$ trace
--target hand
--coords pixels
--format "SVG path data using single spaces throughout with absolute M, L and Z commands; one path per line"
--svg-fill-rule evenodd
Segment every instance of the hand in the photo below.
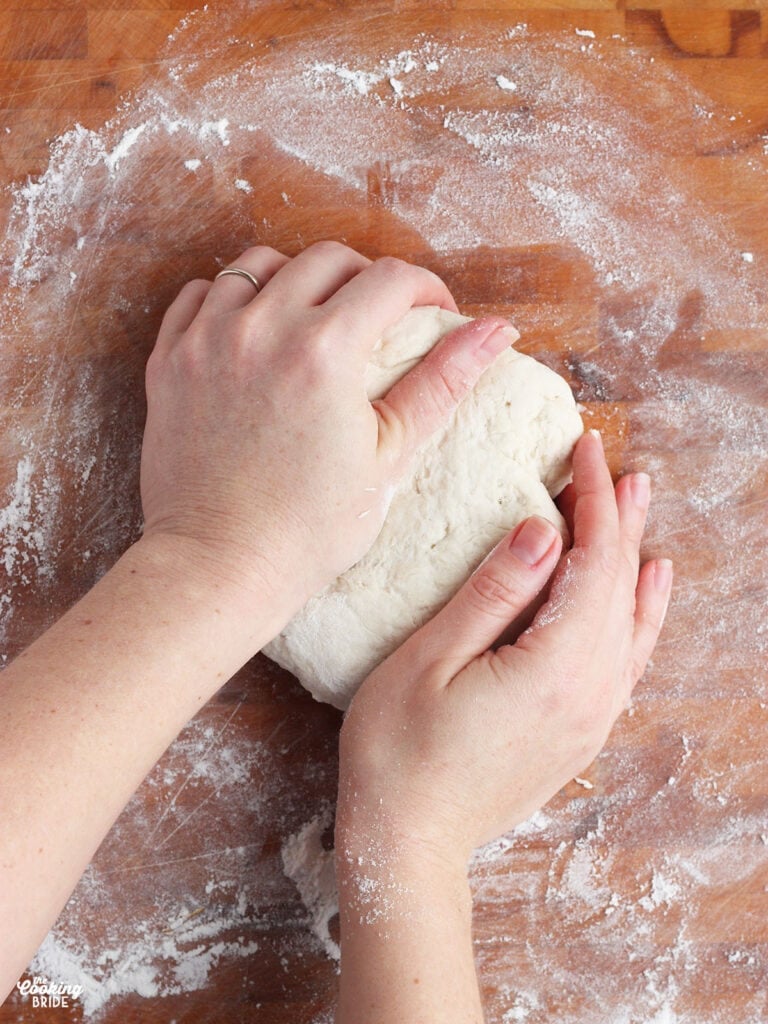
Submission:
M 552 797 L 568 780 L 585 769 L 601 749 L 618 714 L 626 706 L 654 648 L 663 621 L 671 589 L 671 563 L 662 559 L 639 567 L 639 549 L 649 501 L 649 479 L 641 473 L 622 478 L 614 490 L 598 435 L 590 433 L 580 438 L 573 456 L 573 481 L 561 501 L 574 546 L 558 564 L 562 542 L 557 530 L 540 518 L 530 519 L 504 540 L 444 609 L 372 673 L 355 696 L 342 730 L 337 845 L 350 871 L 360 849 L 370 849 L 371 836 L 388 836 L 387 849 L 420 847 L 430 857 L 466 859 L 473 848 L 511 829 Z M 538 595 L 555 569 L 549 598 L 517 642 L 490 649 L 504 630 Z
M 275 601 L 285 622 L 307 599 L 365 554 L 380 530 L 393 487 L 414 449 L 441 424 L 495 356 L 510 343 L 509 325 L 501 318 L 480 319 L 450 334 L 380 401 L 368 402 L 362 380 L 368 356 L 383 332 L 413 306 L 430 304 L 457 310 L 445 285 L 431 272 L 391 258 L 372 262 L 344 245 L 323 241 L 291 259 L 267 247 L 250 248 L 233 264 L 252 273 L 263 286 L 258 294 L 248 280 L 232 275 L 188 284 L 168 310 L 147 367 L 148 413 L 140 473 L 146 538 L 170 538 L 214 579 L 258 590 L 260 600 Z

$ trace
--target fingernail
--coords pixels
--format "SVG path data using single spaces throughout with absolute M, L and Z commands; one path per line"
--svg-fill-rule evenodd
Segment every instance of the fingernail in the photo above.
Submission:
M 657 591 L 661 592 L 665 592 L 670 588 L 672 580 L 672 561 L 668 559 L 661 559 L 656 562 L 654 569 L 654 585 Z
M 534 517 L 524 522 L 512 538 L 510 545 L 510 550 L 520 561 L 529 566 L 535 566 L 549 550 L 557 534 L 556 530 L 552 524 L 539 517 Z
M 500 354 L 503 350 L 511 346 L 519 337 L 519 333 L 510 325 L 506 325 L 493 331 L 485 339 L 480 347 L 481 351 L 486 352 L 493 356 Z
M 632 475 L 630 483 L 631 494 L 633 502 L 638 508 L 643 509 L 648 507 L 650 500 L 650 478 L 647 473 L 640 472 Z
M 602 437 L 600 432 L 596 429 L 593 428 L 589 430 L 590 435 L 591 435 L 596 439 L 600 446 L 601 450 L 604 450 L 604 446 Z

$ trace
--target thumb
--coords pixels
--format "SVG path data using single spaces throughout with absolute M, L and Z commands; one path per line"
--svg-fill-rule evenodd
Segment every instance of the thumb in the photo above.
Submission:
M 435 651 L 442 665 L 447 666 L 450 679 L 471 661 L 489 649 L 511 622 L 519 616 L 541 591 L 557 564 L 562 546 L 562 538 L 556 527 L 541 517 L 535 516 L 524 521 L 503 539 L 443 609 L 415 635 L 429 648 Z
M 488 365 L 505 349 L 518 339 L 518 333 L 507 321 L 496 316 L 472 321 L 445 335 L 421 361 L 392 387 L 385 397 L 372 403 L 378 414 L 381 443 L 395 449 L 395 456 L 409 454 L 446 422 L 459 403 L 474 386 Z

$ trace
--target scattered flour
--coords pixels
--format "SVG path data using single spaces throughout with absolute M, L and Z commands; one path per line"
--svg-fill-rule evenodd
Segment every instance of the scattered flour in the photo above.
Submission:
M 620 409 L 625 466 L 649 471 L 655 484 L 647 551 L 675 557 L 678 582 L 665 633 L 632 709 L 576 799 L 560 798 L 516 832 L 479 851 L 473 862 L 474 894 L 496 923 L 475 942 L 493 1022 L 560 1020 L 562 1024 L 751 1024 L 764 1019 L 768 972 L 763 949 L 716 942 L 737 887 L 751 884 L 768 862 L 765 820 L 753 798 L 766 767 L 765 474 L 768 446 L 766 383 L 738 350 L 765 344 L 765 287 L 756 274 L 760 238 L 704 199 L 685 157 L 703 151 L 726 154 L 746 189 L 766 180 L 768 137 L 739 150 L 731 111 L 719 110 L 672 64 L 651 63 L 643 51 L 592 33 L 542 34 L 520 23 L 476 46 L 401 33 L 377 60 L 364 60 L 344 27 L 323 43 L 290 37 L 259 51 L 236 23 L 250 5 L 234 2 L 226 12 L 202 9 L 181 20 L 155 78 L 135 92 L 101 129 L 75 126 L 51 142 L 46 170 L 5 193 L 6 227 L 1 260 L 11 286 L 0 294 L 0 337 L 8 356 L 1 371 L 6 449 L 0 513 L 0 556 L 8 578 L 0 596 L 0 653 L 4 661 L 31 638 L 25 608 L 32 591 L 42 596 L 33 625 L 40 628 L 107 567 L 140 526 L 136 497 L 142 362 L 167 293 L 155 295 L 158 267 L 173 266 L 171 287 L 201 271 L 187 260 L 208 240 L 211 270 L 249 240 L 296 248 L 317 237 L 318 225 L 295 221 L 293 173 L 320 206 L 340 204 L 366 218 L 373 207 L 390 217 L 409 252 L 429 252 L 450 272 L 459 304 L 471 306 L 462 270 L 468 260 L 484 261 L 500 308 L 509 308 L 531 352 L 570 376 L 588 419 L 595 407 Z M 309 753 L 305 776 L 289 776 L 267 741 L 254 747 L 215 703 L 182 734 L 121 818 L 39 953 L 33 968 L 59 982 L 83 984 L 86 1015 L 96 1020 L 119 995 L 157 996 L 199 990 L 223 962 L 265 951 L 265 933 L 276 921 L 312 927 L 332 954 L 330 857 L 320 846 L 323 816 L 311 817 L 333 791 L 333 752 Z M 742 1016 L 716 999 L 702 1017 L 696 995 L 722 970 L 741 972 Z M 126 271 L 103 278 L 100 261 L 108 245 L 125 259 Z M 292 792 L 324 784 L 314 808 L 299 807 Z M 314 948 L 295 939 L 280 954 L 290 965 Z M 264 844 L 267 829 L 284 837 L 282 855 Z M 264 189 L 263 219 L 253 223 L 253 201 Z M 693 339 L 692 356 L 682 362 L 675 344 Z M 271 160 L 283 162 L 278 184 L 267 173 Z M 309 910 L 301 914 L 285 866 Z M 712 922 L 711 906 L 725 906 L 724 919 Z M 662 110 L 665 134 L 649 131 Z M 713 930 L 714 953 L 700 941 Z

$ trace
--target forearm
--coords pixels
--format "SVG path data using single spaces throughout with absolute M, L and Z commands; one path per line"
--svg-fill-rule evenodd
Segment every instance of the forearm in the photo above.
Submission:
M 215 588 L 200 575 L 185 570 L 176 550 L 141 541 L 68 613 L 3 672 L 0 685 L 0 1002 L 11 988 L 63 906 L 107 831 L 145 775 L 185 724 L 210 697 L 281 625 L 261 620 L 241 594 L 225 587 Z
M 471 898 L 465 869 L 459 859 L 455 865 L 439 864 L 399 848 L 390 835 L 382 842 L 348 844 L 337 835 L 337 873 L 339 888 L 341 932 L 341 975 L 337 1024 L 481 1024 L 483 1018 L 471 939 Z

